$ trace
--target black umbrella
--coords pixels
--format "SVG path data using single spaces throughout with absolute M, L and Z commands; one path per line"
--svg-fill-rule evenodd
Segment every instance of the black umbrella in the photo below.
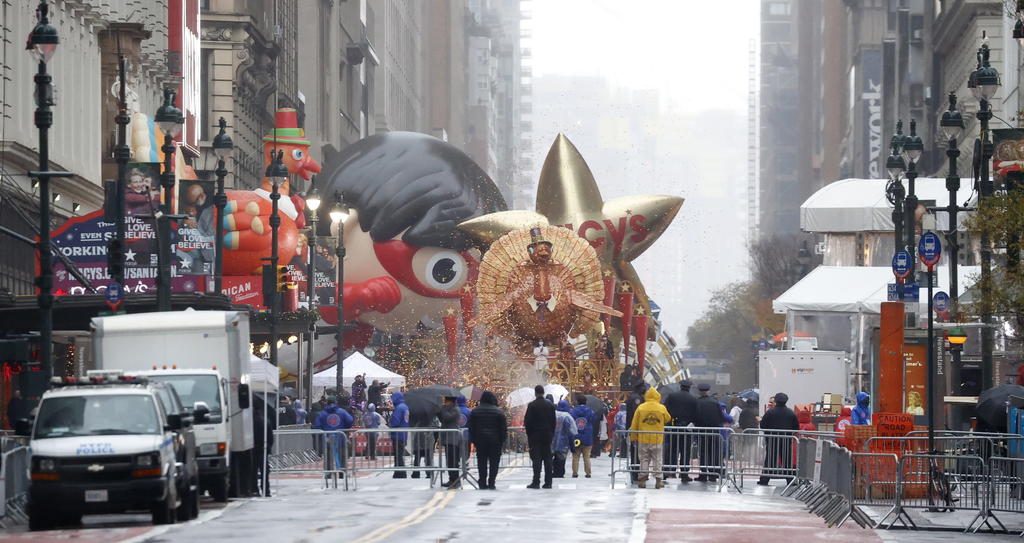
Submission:
M 431 385 L 404 393 L 404 400 L 409 409 L 410 417 L 410 426 L 417 427 L 426 427 L 431 426 L 433 418 L 439 414 L 445 396 L 459 396 L 459 391 L 451 387 L 442 385 Z
M 674 382 L 659 386 L 657 389 L 658 393 L 662 396 L 663 399 L 670 394 L 681 390 L 680 382 Z
M 585 395 L 586 400 L 586 404 L 594 413 L 600 417 L 604 417 L 607 413 L 607 409 L 604 403 L 600 399 L 593 395 Z
M 755 388 L 749 388 L 751 389 L 746 389 L 738 393 L 737 396 L 745 400 L 752 401 L 756 403 L 759 402 L 759 389 Z
M 996 431 L 1007 432 L 1007 406 L 1010 396 L 1024 397 L 1024 386 L 1016 385 L 1001 385 L 984 391 L 980 394 L 976 409 L 976 415 Z

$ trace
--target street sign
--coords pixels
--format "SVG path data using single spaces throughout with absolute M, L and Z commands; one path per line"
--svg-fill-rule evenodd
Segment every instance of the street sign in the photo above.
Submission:
M 916 283 L 907 283 L 903 285 L 903 293 L 902 300 L 899 294 L 897 283 L 887 283 L 887 301 L 919 302 L 919 285 Z
M 911 262 L 911 258 L 909 254 L 906 250 L 900 250 L 895 253 L 892 260 L 892 268 L 895 276 L 900 279 L 904 279 L 910 275 L 912 269 Z
M 123 294 L 124 296 L 123 287 L 115 281 L 107 285 L 105 292 L 105 297 L 107 305 L 113 310 L 117 309 L 123 301 Z
M 940 260 L 942 251 L 940 237 L 933 232 L 926 232 L 921 237 L 919 242 L 918 251 L 920 259 L 924 264 L 930 271 Z
M 938 313 L 943 314 L 949 311 L 950 303 L 950 298 L 948 294 L 942 291 L 939 291 L 934 295 L 933 300 L 934 310 Z

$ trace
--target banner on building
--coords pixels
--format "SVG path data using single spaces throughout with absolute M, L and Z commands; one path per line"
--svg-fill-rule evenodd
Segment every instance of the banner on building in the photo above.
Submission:
M 868 178 L 875 179 L 882 178 L 881 160 L 888 154 L 883 154 L 882 117 L 882 51 L 878 49 L 863 49 L 860 54 L 862 119 L 864 172 Z
M 72 218 L 51 233 L 51 242 L 54 249 L 62 254 L 101 292 L 110 281 L 107 264 L 107 243 L 116 236 L 116 224 L 103 221 L 103 209 L 83 216 Z M 129 293 L 156 292 L 157 264 L 157 243 L 154 219 L 137 216 L 126 216 L 125 279 L 124 292 Z M 68 271 L 63 261 L 54 258 L 54 291 L 59 294 L 76 295 L 90 294 L 88 290 Z M 176 262 L 172 262 L 172 292 L 201 292 L 206 290 L 206 278 L 190 274 L 185 270 L 180 270 Z M 176 243 L 176 235 L 172 230 L 172 252 Z
M 178 211 L 187 217 L 178 222 L 176 247 L 175 252 L 182 272 L 198 275 L 213 275 L 215 256 L 215 227 L 216 209 L 214 205 L 215 186 L 213 181 L 187 180 L 178 180 Z

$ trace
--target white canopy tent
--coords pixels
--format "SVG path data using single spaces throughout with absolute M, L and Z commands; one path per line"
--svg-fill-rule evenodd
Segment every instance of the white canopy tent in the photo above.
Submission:
M 375 380 L 388 383 L 391 388 L 397 390 L 405 386 L 405 377 L 380 366 L 359 352 L 355 352 L 344 360 L 343 383 L 344 387 L 351 387 L 356 376 L 365 374 L 367 385 L 371 384 Z M 336 366 L 328 368 L 313 375 L 313 386 L 325 388 L 335 386 L 337 377 Z
M 254 355 L 250 355 L 249 366 L 252 390 L 255 392 L 269 392 L 273 394 L 277 393 L 279 386 L 279 370 L 268 361 L 259 357 Z
M 833 182 L 819 189 L 800 206 L 800 222 L 802 231 L 822 233 L 846 232 L 850 233 L 892 231 L 894 227 L 891 216 L 892 208 L 885 196 L 886 179 L 861 179 L 849 178 Z M 919 201 L 933 200 L 938 207 L 948 206 L 948 193 L 944 178 L 916 178 L 915 193 Z M 972 199 L 973 179 L 962 179 L 960 188 L 957 194 L 957 202 L 962 205 Z M 935 216 L 938 230 L 946 230 L 948 226 L 948 213 L 938 212 Z M 967 217 L 967 213 L 959 212 L 957 224 L 962 224 Z
M 890 267 L 842 266 L 819 266 L 772 302 L 774 313 L 786 313 L 790 311 L 858 313 L 880 314 L 881 303 L 887 301 L 888 284 L 896 281 Z M 974 283 L 974 279 L 980 272 L 980 266 L 958 266 L 958 286 L 962 293 Z M 949 272 L 946 266 L 938 266 L 935 291 L 948 291 L 949 281 Z M 926 285 L 921 285 L 920 303 L 924 306 L 927 302 L 926 295 Z
M 890 267 L 819 266 L 773 301 L 773 311 L 786 314 L 786 331 L 789 336 L 804 334 L 818 338 L 818 349 L 848 352 L 855 363 L 858 375 L 863 375 L 863 369 L 871 367 L 872 353 L 868 346 L 873 328 L 878 325 L 881 306 L 888 298 L 888 284 L 896 282 Z M 959 266 L 958 271 L 958 284 L 961 294 L 971 287 L 980 271 L 978 266 Z M 949 272 L 947 267 L 938 265 L 935 291 L 948 291 Z M 922 316 L 927 312 L 927 285 L 922 285 L 919 292 L 919 303 L 916 313 Z

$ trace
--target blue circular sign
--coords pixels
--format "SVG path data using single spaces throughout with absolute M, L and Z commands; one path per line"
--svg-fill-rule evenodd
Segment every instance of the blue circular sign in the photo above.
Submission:
M 106 286 L 105 297 L 107 301 L 112 304 L 116 304 L 122 301 L 124 294 L 122 286 L 118 282 L 113 282 Z
M 895 253 L 892 260 L 892 267 L 894 275 L 898 278 L 903 279 L 910 275 L 912 269 L 911 262 L 911 258 L 909 254 L 906 250 L 900 250 Z
M 934 294 L 933 301 L 933 307 L 936 312 L 941 313 L 945 313 L 949 310 L 950 306 L 950 298 L 948 294 L 942 291 L 940 291 Z
M 921 237 L 919 241 L 918 252 L 920 260 L 931 270 L 940 260 L 942 251 L 941 242 L 939 236 L 933 232 L 926 232 Z

